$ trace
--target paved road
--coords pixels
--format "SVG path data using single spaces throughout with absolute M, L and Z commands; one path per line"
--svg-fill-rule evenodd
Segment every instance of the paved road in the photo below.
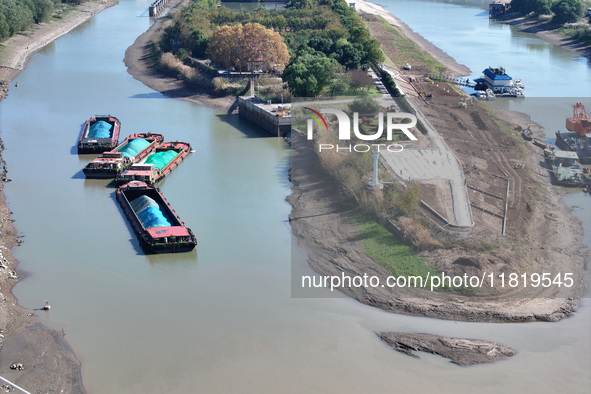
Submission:
M 434 148 L 424 148 L 412 149 L 412 143 L 406 144 L 404 150 L 400 153 L 385 151 L 381 151 L 381 155 L 388 165 L 393 170 L 395 175 L 403 180 L 416 180 L 443 179 L 448 181 L 451 190 L 454 218 L 447 218 L 451 224 L 462 227 L 473 227 L 474 223 L 463 170 L 459 161 L 440 135 L 434 129 L 420 110 L 412 101 L 408 94 L 407 99 L 418 119 L 422 122 L 435 146 Z M 402 79 L 400 75 L 396 75 L 397 82 Z

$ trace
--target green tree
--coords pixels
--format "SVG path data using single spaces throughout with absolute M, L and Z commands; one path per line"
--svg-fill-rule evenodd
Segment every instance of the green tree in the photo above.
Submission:
M 532 7 L 531 11 L 532 11 L 537 15 L 546 15 L 551 13 L 552 11 L 553 0 L 531 0 L 531 7 Z
M 313 7 L 313 5 L 312 0 L 290 0 L 287 4 L 288 9 L 289 8 L 298 9 L 309 9 Z
M 330 84 L 335 75 L 335 72 L 341 71 L 342 67 L 334 59 L 328 58 L 322 54 L 305 54 L 297 57 L 295 61 L 286 68 L 282 76 L 283 81 L 287 83 L 289 88 L 293 95 L 298 96 L 307 97 L 316 96 L 322 92 L 324 88 Z
M 352 112 L 356 112 L 363 116 L 374 117 L 381 108 L 379 104 L 371 98 L 366 96 L 367 97 L 362 97 L 355 100 L 349 105 L 349 110 Z
M 583 16 L 585 11 L 585 7 L 581 0 L 560 0 L 552 6 L 552 11 L 555 15 L 553 21 L 558 24 L 562 24 L 576 22 Z

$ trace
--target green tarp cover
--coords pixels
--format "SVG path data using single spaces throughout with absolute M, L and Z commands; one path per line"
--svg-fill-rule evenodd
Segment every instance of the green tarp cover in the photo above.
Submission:
M 112 136 L 112 132 L 113 126 L 109 123 L 105 121 L 100 120 L 92 124 L 89 129 L 88 137 L 93 138 L 109 138 Z
M 145 228 L 164 227 L 170 227 L 171 224 L 157 202 L 148 196 L 143 195 L 130 202 L 131 207 L 142 222 Z
M 148 146 L 150 145 L 150 142 L 142 138 L 138 138 L 131 141 L 127 144 L 118 150 L 123 153 L 122 154 L 123 157 L 128 157 L 132 159 L 140 152 Z
M 163 151 L 152 154 L 145 160 L 145 163 L 154 165 L 154 168 L 162 169 L 171 161 L 178 155 L 178 152 L 174 150 L 166 150 L 168 151 Z

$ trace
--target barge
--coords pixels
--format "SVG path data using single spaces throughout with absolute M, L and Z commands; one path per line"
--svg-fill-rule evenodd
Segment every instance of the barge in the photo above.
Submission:
M 575 152 L 569 151 L 558 151 L 551 149 L 545 149 L 544 154 L 545 158 L 550 168 L 555 183 L 562 186 L 573 187 L 584 187 L 589 183 L 589 179 L 587 178 Z
M 111 150 L 118 145 L 121 122 L 116 117 L 109 115 L 96 115 L 85 122 L 77 147 L 79 154 L 94 153 L 102 153 Z
M 176 168 L 191 151 L 191 147 L 189 143 L 181 142 L 167 142 L 157 146 L 154 152 L 137 162 L 135 162 L 116 179 L 116 183 L 125 183 L 136 180 L 142 181 L 151 186 L 155 185 L 162 181 L 172 170 Z
M 193 250 L 197 243 L 195 236 L 189 228 L 185 226 L 179 217 L 158 189 L 139 181 L 133 181 L 119 187 L 116 193 L 116 197 L 139 240 L 142 247 L 147 253 L 163 253 L 186 252 Z
M 587 116 L 584 105 L 580 103 L 576 103 L 573 107 L 573 116 L 566 119 L 566 127 L 569 132 L 556 131 L 556 145 L 561 149 L 574 152 L 578 155 L 579 161 L 583 164 L 591 164 L 591 120 Z
M 508 75 L 503 67 L 493 68 L 494 67 L 489 67 L 483 71 L 483 77 L 474 80 L 476 84 L 475 90 L 486 90 L 490 89 L 496 97 L 514 97 L 521 98 L 525 97 L 524 91 L 525 87 L 520 79 L 514 79 Z
M 121 173 L 136 161 L 140 160 L 155 150 L 156 146 L 162 143 L 164 137 L 160 134 L 146 133 L 136 133 L 127 137 L 124 142 L 111 151 L 105 152 L 100 156 L 91 161 L 83 170 L 86 178 L 97 178 L 102 179 L 115 178 L 121 175 Z

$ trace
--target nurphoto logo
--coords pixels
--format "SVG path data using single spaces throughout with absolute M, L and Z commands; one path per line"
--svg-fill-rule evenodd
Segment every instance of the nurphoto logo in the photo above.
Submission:
M 322 114 L 331 114 L 336 116 L 338 124 L 338 137 L 339 141 L 351 141 L 352 136 L 351 131 L 351 122 L 349 117 L 344 111 L 333 109 L 322 109 L 318 111 L 308 107 L 303 108 L 311 113 L 309 113 L 312 119 L 307 119 L 307 139 L 312 141 L 314 132 L 314 120 L 321 131 L 329 132 L 328 123 Z M 393 130 L 401 130 L 407 138 L 412 141 L 418 141 L 409 129 L 417 125 L 417 119 L 415 115 L 409 113 L 399 112 L 388 112 L 386 115 L 386 140 L 391 142 L 393 139 Z M 374 146 L 375 150 L 386 149 L 391 152 L 402 152 L 403 146 L 397 143 L 385 144 L 375 144 L 361 143 L 345 145 L 336 144 L 325 144 L 323 143 L 319 145 L 319 151 L 330 150 L 353 152 L 369 152 Z M 375 141 L 384 137 L 384 113 L 379 112 L 377 131 L 373 134 L 366 134 L 359 131 L 359 113 L 353 112 L 353 134 L 358 140 L 367 141 Z M 411 120 L 407 123 L 401 123 L 406 120 Z

